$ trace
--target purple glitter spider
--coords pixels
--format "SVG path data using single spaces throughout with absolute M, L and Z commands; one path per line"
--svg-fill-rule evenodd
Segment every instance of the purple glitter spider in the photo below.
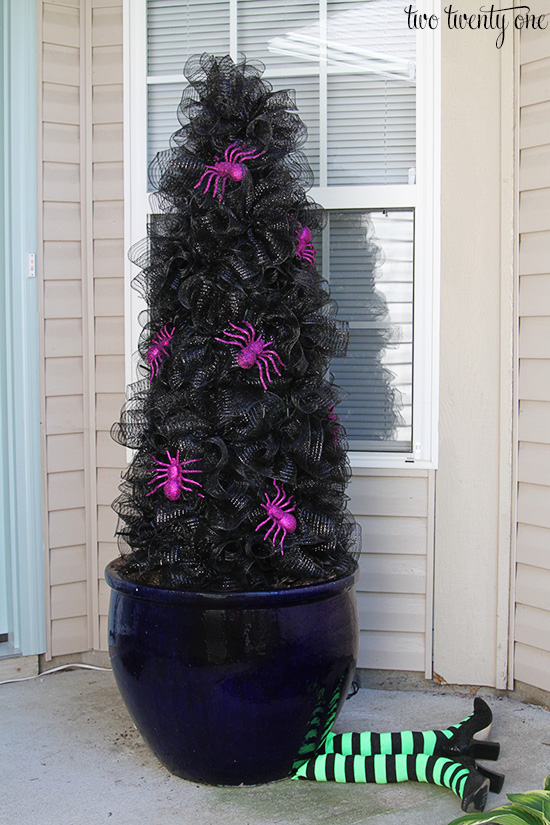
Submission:
M 175 326 L 170 333 L 166 324 L 163 329 L 159 332 L 153 340 L 147 352 L 147 360 L 151 368 L 151 374 L 149 380 L 151 382 L 154 376 L 158 374 L 162 365 L 164 359 L 169 357 L 168 349 L 175 331 Z
M 191 484 L 203 487 L 200 483 L 186 477 L 183 470 L 183 466 L 200 460 L 201 459 L 180 460 L 178 449 L 175 457 L 171 456 L 167 449 L 168 463 L 160 461 L 153 456 L 157 466 L 152 472 L 155 473 L 155 477 L 148 484 L 153 484 L 158 481 L 157 486 L 146 495 L 151 495 L 157 491 L 160 487 L 164 487 L 164 494 L 169 500 L 174 501 L 178 499 L 183 490 L 189 491 L 193 488 L 184 485 Z M 203 472 L 199 469 L 190 469 L 185 471 L 187 473 L 198 473 Z M 200 497 L 205 497 L 198 490 L 197 493 Z
M 253 149 L 248 149 L 246 145 L 236 141 L 226 148 L 223 162 L 216 155 L 214 164 L 206 166 L 206 170 L 195 185 L 195 189 L 201 185 L 205 178 L 207 178 L 204 194 L 208 192 L 211 182 L 215 181 L 212 196 L 216 197 L 220 180 L 222 181 L 218 199 L 221 203 L 224 195 L 226 183 L 228 179 L 235 182 L 241 182 L 248 171 L 244 162 L 261 156 L 264 152 L 255 153 Z
M 291 514 L 295 509 L 295 505 L 291 506 L 292 496 L 287 499 L 284 490 L 280 489 L 275 480 L 272 480 L 278 495 L 271 501 L 265 492 L 266 504 L 260 504 L 267 511 L 267 518 L 256 527 L 256 533 L 262 526 L 271 521 L 272 523 L 264 536 L 265 541 L 276 526 L 276 529 L 271 540 L 274 547 L 278 535 L 282 530 L 282 534 L 280 542 L 281 552 L 284 556 L 283 546 L 283 542 L 287 534 L 295 532 L 297 525 L 296 518 Z
M 227 339 L 215 337 L 215 340 L 225 344 L 231 344 L 242 348 L 237 357 L 237 364 L 244 369 L 249 369 L 255 365 L 258 366 L 262 387 L 267 391 L 267 387 L 264 377 L 264 369 L 267 380 L 270 384 L 272 380 L 269 370 L 270 363 L 277 375 L 281 375 L 276 363 L 275 357 L 284 368 L 285 365 L 275 350 L 267 349 L 274 341 L 264 341 L 261 335 L 257 335 L 253 326 L 248 322 L 243 322 L 248 328 L 247 330 L 232 323 L 229 325 L 238 332 L 223 332 Z
M 315 263 L 316 250 L 311 241 L 312 237 L 309 227 L 305 226 L 301 230 L 297 229 L 296 235 L 297 233 L 298 241 L 295 256 L 301 260 L 306 260 L 313 267 Z

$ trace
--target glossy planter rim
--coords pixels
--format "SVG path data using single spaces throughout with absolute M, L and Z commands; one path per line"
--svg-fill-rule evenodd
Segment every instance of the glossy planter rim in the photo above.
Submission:
M 134 598 L 166 604 L 198 604 L 220 609 L 231 607 L 244 606 L 249 608 L 258 607 L 298 604 L 321 600 L 353 588 L 359 576 L 358 565 L 349 575 L 315 584 L 285 589 L 254 591 L 215 591 L 175 590 L 132 582 L 122 577 L 117 570 L 121 558 L 110 561 L 105 570 L 105 579 L 112 589 Z

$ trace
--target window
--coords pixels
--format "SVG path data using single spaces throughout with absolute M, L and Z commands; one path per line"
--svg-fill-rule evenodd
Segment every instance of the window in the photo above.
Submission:
M 338 409 L 349 437 L 352 464 L 383 466 L 435 466 L 437 361 L 433 353 L 437 330 L 437 239 L 436 226 L 437 160 L 437 32 L 411 32 L 401 0 L 283 0 L 278 4 L 252 0 L 126 0 L 129 46 L 126 65 L 130 150 L 129 237 L 132 242 L 143 236 L 147 209 L 146 162 L 167 145 L 171 134 L 178 128 L 176 112 L 184 85 L 181 70 L 189 56 L 202 52 L 261 60 L 266 67 L 265 77 L 277 88 L 295 88 L 298 110 L 308 129 L 307 155 L 315 178 L 311 196 L 328 210 L 327 227 L 315 243 L 319 252 L 317 262 L 340 306 L 339 317 L 350 322 L 350 343 L 347 359 L 335 359 L 332 368 L 336 382 L 349 393 Z

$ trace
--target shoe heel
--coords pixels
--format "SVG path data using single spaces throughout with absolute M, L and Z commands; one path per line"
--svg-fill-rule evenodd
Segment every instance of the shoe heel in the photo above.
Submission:
M 505 778 L 505 775 L 491 771 L 484 767 L 476 764 L 477 772 L 490 781 L 490 790 L 492 793 L 499 794 L 502 790 Z
M 495 761 L 498 759 L 500 751 L 500 743 L 496 742 L 482 741 L 473 740 L 470 744 L 465 754 L 475 759 L 482 759 L 491 761 Z
M 478 772 L 473 772 L 468 778 L 464 790 L 464 794 L 461 805 L 462 810 L 468 813 L 476 811 L 483 811 L 486 805 L 490 783 L 488 778 L 485 777 Z

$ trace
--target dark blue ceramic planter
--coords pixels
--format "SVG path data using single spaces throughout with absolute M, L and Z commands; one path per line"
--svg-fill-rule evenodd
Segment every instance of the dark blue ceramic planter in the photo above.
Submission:
M 132 584 L 118 576 L 116 560 L 106 568 L 106 579 L 112 589 L 109 625 L 109 647 L 113 670 L 123 698 L 143 738 L 169 771 L 188 780 L 215 785 L 252 785 L 281 779 L 312 754 L 331 726 L 347 694 L 356 667 L 358 626 L 355 590 L 356 573 L 340 580 L 296 589 L 264 592 L 230 593 L 181 592 Z

